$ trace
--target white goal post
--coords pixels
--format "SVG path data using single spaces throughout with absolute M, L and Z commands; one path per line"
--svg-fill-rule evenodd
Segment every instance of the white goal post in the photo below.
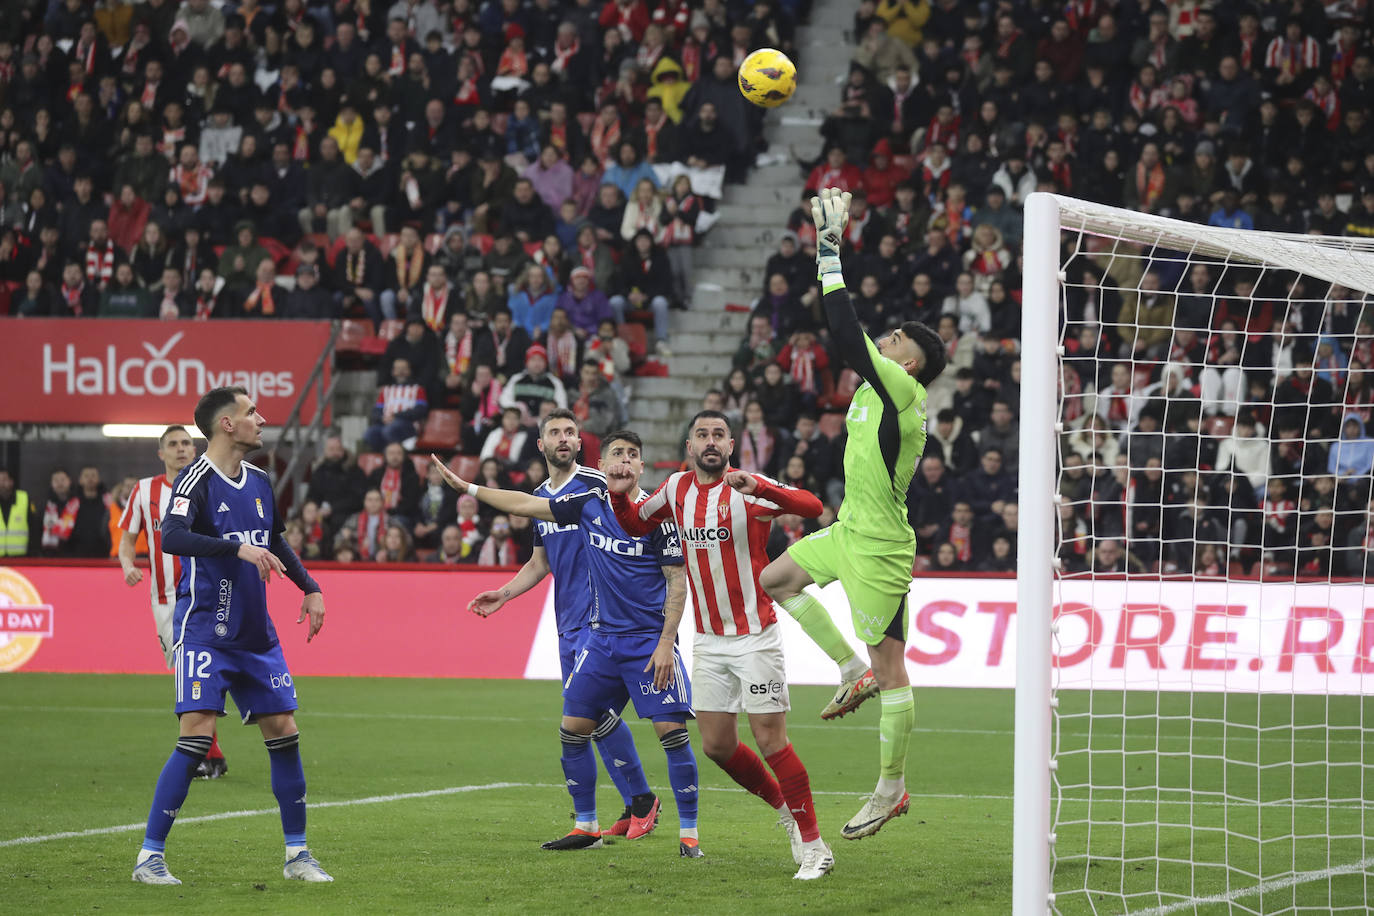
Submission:
M 1037 192 L 1024 205 L 1014 789 L 1013 913 L 1368 912 L 1374 905 L 1374 565 L 1374 503 L 1359 464 L 1374 443 L 1351 415 L 1369 416 L 1369 320 L 1374 308 L 1374 239 L 1309 236 L 1213 227 Z M 1314 466 L 1314 454 L 1331 462 L 1330 473 Z M 1166 302 L 1168 320 L 1146 310 Z M 1295 388 L 1307 401 L 1283 400 Z

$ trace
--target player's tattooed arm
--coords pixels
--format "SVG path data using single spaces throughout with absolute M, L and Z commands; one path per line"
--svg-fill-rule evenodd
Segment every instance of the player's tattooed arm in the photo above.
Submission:
M 545 547 L 535 547 L 530 559 L 512 579 L 499 589 L 484 591 L 475 596 L 468 604 L 468 610 L 480 616 L 485 617 L 495 613 L 509 600 L 527 591 L 544 578 L 550 572 Z
M 660 639 L 645 670 L 653 670 L 655 687 L 662 689 L 672 684 L 675 658 L 674 651 L 677 634 L 685 608 L 687 585 L 684 565 L 661 566 L 666 582 L 666 595 L 663 609 L 664 625 Z

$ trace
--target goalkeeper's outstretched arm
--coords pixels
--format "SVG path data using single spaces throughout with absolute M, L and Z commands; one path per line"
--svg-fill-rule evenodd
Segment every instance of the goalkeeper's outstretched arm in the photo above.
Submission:
M 874 362 L 874 348 L 860 324 L 848 293 L 841 271 L 840 250 L 851 194 L 833 189 L 824 189 L 811 202 L 812 214 L 817 230 L 817 258 L 819 279 L 822 285 L 825 316 L 840 358 L 887 401 L 887 393 Z

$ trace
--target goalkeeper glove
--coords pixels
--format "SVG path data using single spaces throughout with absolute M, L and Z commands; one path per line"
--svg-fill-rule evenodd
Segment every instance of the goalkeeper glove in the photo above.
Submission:
M 811 198 L 811 210 L 817 233 L 817 253 L 818 277 L 831 273 L 839 273 L 841 266 L 839 257 L 852 194 L 833 188 L 821 189 L 820 196 Z

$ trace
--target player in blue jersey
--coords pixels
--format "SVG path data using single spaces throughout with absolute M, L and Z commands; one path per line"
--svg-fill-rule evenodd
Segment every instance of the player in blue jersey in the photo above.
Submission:
M 133 879 L 141 883 L 171 885 L 182 883 L 170 874 L 164 859 L 165 841 L 200 764 L 208 752 L 217 717 L 224 714 L 226 692 L 231 693 L 245 724 L 257 722 L 269 752 L 272 791 L 279 804 L 286 845 L 285 878 L 316 882 L 333 881 L 309 852 L 306 842 L 306 789 L 295 721 L 296 695 L 267 606 L 265 585 L 274 573 L 291 579 L 305 595 L 297 623 L 310 619 L 307 643 L 321 630 L 325 612 L 321 590 L 286 543 L 267 474 L 243 460 L 246 454 L 261 448 L 264 420 L 243 388 L 216 388 L 202 396 L 195 410 L 196 424 L 209 441 L 205 453 L 178 474 L 170 506 L 161 527 L 164 550 L 183 559 L 174 617 L 176 712 L 179 718 L 179 738 L 159 777 Z
M 590 621 L 592 594 L 582 535 L 575 524 L 563 525 L 550 521 L 536 521 L 532 557 L 512 579 L 499 589 L 481 592 L 470 601 L 468 609 L 484 617 L 496 612 L 509 600 L 529 590 L 552 571 L 554 577 L 556 624 L 558 633 L 562 680 L 566 683 Z M 637 839 L 654 830 L 661 802 L 648 786 L 629 727 L 620 717 L 620 706 L 604 711 L 592 734 L 608 774 L 625 802 L 623 813 L 602 835 Z M 603 473 L 576 463 L 582 445 L 577 419 L 571 411 L 560 408 L 552 410 L 541 420 L 537 447 L 548 465 L 549 478 L 534 490 L 534 496 L 547 499 L 607 486 Z M 543 844 L 547 849 L 565 849 L 571 841 L 566 837 Z
M 665 753 L 680 820 L 679 855 L 694 859 L 702 856 L 697 834 L 698 774 L 685 721 L 693 715 L 689 682 L 675 643 L 687 595 L 683 558 L 675 524 L 666 523 L 644 538 L 632 538 L 621 529 L 609 500 L 610 484 L 597 484 L 580 493 L 564 493 L 552 499 L 469 484 L 435 459 L 449 484 L 500 510 L 562 525 L 576 525 L 581 535 L 593 594 L 588 629 L 563 687 L 564 707 L 560 731 L 563 771 L 575 808 L 576 824 L 558 848 L 594 848 L 602 844 L 596 809 L 596 767 L 589 740 L 604 712 L 633 701 L 639 717 L 651 719 Z M 619 478 L 618 489 L 634 488 L 643 470 L 642 443 L 635 433 L 618 430 L 603 440 L 603 466 L 629 470 Z

